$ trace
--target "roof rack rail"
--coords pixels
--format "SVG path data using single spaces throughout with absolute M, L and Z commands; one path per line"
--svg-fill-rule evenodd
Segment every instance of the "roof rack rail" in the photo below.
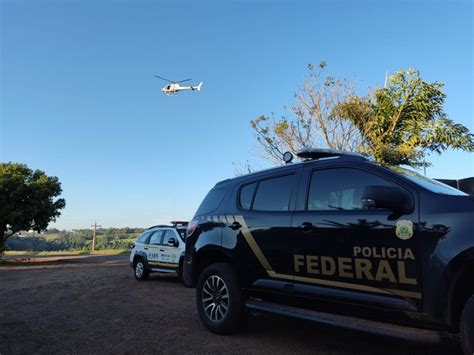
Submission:
M 366 159 L 365 157 L 358 153 L 329 149 L 313 148 L 306 148 L 297 153 L 298 157 L 304 160 L 312 160 L 331 157 L 336 157 L 341 156 L 346 157 L 350 157 L 362 159 Z
M 159 225 L 155 225 L 148 228 L 146 229 L 148 230 L 154 228 L 174 228 L 180 226 L 182 227 L 187 226 L 188 222 L 186 221 L 171 221 L 170 224 L 172 225 L 164 225 L 166 224 Z

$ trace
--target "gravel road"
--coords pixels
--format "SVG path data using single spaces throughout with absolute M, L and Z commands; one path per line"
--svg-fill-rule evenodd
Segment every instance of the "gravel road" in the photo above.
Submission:
M 379 337 L 325 328 L 312 323 L 269 315 L 251 314 L 247 332 L 231 336 L 216 336 L 207 331 L 199 321 L 195 305 L 195 290 L 184 288 L 176 277 L 153 274 L 147 282 L 136 282 L 127 261 L 128 255 L 112 256 L 85 256 L 42 258 L 31 259 L 27 262 L 0 264 L 0 354 L 43 353 L 64 353 L 77 354 L 115 353 L 120 354 L 143 353 L 262 353 L 355 354 L 456 354 L 461 352 L 457 345 L 434 346 L 407 343 Z

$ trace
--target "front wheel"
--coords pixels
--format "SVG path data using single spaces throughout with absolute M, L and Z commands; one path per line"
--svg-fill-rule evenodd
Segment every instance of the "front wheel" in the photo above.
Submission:
M 460 336 L 461 342 L 463 349 L 465 355 L 474 355 L 474 294 L 467 302 L 464 308 L 461 316 L 460 329 Z
M 134 275 L 136 279 L 140 281 L 145 280 L 147 279 L 149 275 L 149 271 L 146 268 L 145 264 L 142 259 L 137 259 L 134 264 Z
M 197 287 L 197 295 L 196 299 L 199 316 L 204 325 L 212 332 L 218 334 L 230 334 L 238 331 L 241 326 L 245 324 L 247 317 L 247 312 L 244 307 L 245 305 L 245 297 L 240 287 L 236 273 L 229 264 L 223 263 L 210 264 L 200 275 Z

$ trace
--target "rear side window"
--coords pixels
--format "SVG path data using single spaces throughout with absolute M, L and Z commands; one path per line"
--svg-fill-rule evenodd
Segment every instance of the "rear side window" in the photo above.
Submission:
M 295 178 L 294 174 L 265 180 L 259 182 L 255 196 L 252 210 L 263 211 L 288 211 L 289 209 L 290 198 L 294 183 Z
M 253 184 L 246 185 L 241 188 L 239 197 L 240 207 L 244 209 L 249 210 L 251 209 L 252 202 L 255 190 L 257 183 L 251 183 Z
M 161 230 L 157 231 L 156 231 L 151 235 L 150 240 L 148 244 L 155 245 L 159 245 L 161 244 L 161 240 L 163 233 L 163 231 Z
M 137 242 L 138 243 L 140 243 L 145 244 L 148 237 L 150 236 L 151 232 L 145 232 L 140 236 L 138 237 Z
M 199 207 L 196 213 L 196 215 L 200 215 L 209 213 L 215 211 L 219 206 L 223 200 L 225 195 L 226 190 L 224 189 L 212 189 L 206 196 Z

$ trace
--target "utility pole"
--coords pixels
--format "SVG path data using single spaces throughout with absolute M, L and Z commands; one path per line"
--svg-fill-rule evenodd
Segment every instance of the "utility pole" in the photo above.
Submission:
M 96 237 L 96 232 L 97 228 L 99 228 L 102 226 L 97 224 L 97 221 L 94 221 L 96 222 L 92 225 L 90 226 L 94 227 L 93 234 L 92 247 L 92 251 L 95 251 Z

